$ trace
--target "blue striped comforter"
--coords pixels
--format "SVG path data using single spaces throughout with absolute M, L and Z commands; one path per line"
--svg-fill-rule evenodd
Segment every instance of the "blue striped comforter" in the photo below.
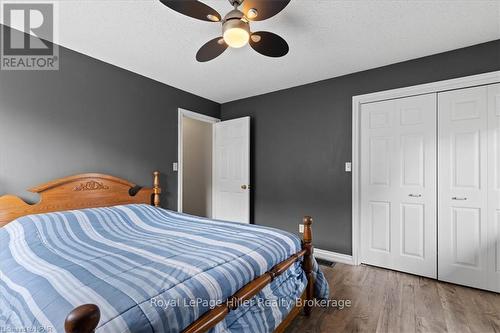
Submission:
M 0 329 L 14 331 L 29 331 L 35 328 L 40 332 L 63 332 L 64 318 L 73 308 L 86 303 L 98 304 L 101 310 L 100 332 L 179 332 L 215 305 L 225 300 L 243 286 L 301 249 L 299 238 L 289 233 L 266 227 L 208 220 L 145 205 L 120 206 L 25 216 L 0 229 Z M 293 302 L 304 290 L 306 280 L 299 262 L 267 287 L 249 303 L 234 311 L 212 331 L 219 332 L 272 332 L 293 306 Z M 316 292 L 318 297 L 328 297 L 328 285 L 316 265 Z

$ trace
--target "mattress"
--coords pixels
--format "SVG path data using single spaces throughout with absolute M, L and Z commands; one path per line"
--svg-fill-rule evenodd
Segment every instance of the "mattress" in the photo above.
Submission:
M 180 332 L 214 306 L 226 300 L 239 289 L 301 249 L 299 238 L 291 233 L 267 227 L 211 220 L 178 213 L 146 205 L 125 205 L 119 206 L 51 213 L 22 217 L 0 229 L 0 328 L 14 331 L 35 329 L 63 333 L 64 319 L 71 310 L 79 305 L 91 303 L 100 306 L 101 317 L 97 332 Z M 293 302 L 302 292 L 306 284 L 305 275 L 298 262 L 242 307 L 232 312 L 211 331 L 220 332 L 271 332 L 293 307 Z M 328 286 L 319 268 L 315 263 L 316 296 L 322 298 L 328 297 Z

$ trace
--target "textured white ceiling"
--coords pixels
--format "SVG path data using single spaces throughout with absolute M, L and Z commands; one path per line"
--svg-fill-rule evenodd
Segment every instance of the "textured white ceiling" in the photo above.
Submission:
M 206 41 L 221 35 L 220 24 L 195 20 L 172 11 L 156 0 L 59 0 L 59 44 L 90 56 L 221 103 L 411 59 L 467 46 L 500 38 L 500 1 L 476 0 L 337 0 L 293 0 L 283 12 L 266 21 L 251 23 L 252 31 L 265 30 L 274 32 L 285 38 L 290 46 L 290 53 L 283 58 L 274 59 L 259 55 L 249 47 L 227 50 L 222 56 L 208 63 L 198 63 L 195 59 L 196 52 Z M 231 9 L 227 0 L 206 0 L 205 2 L 224 14 Z

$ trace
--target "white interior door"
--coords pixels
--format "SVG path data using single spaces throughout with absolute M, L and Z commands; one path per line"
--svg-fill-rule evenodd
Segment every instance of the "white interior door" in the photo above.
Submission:
M 437 276 L 436 251 L 436 94 L 425 95 L 365 104 L 361 108 L 361 262 L 365 263 L 434 278 Z
M 489 149 L 488 156 L 488 233 L 489 237 L 488 246 L 488 289 L 500 292 L 500 84 L 488 86 L 488 145 Z
M 213 204 L 213 218 L 216 219 L 246 223 L 250 222 L 250 123 L 250 117 L 244 117 L 214 124 L 214 151 Z
M 438 236 L 439 252 L 439 279 L 445 281 L 481 288 L 487 289 L 487 246 L 488 232 L 487 193 L 488 189 L 487 168 L 487 134 L 488 124 L 487 101 L 487 87 L 477 87 L 446 92 L 438 93 L 439 117 L 439 225 Z

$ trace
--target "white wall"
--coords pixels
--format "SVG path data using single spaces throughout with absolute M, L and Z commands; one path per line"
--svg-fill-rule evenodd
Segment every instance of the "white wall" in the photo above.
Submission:
M 212 178 L 212 124 L 183 116 L 182 123 L 183 121 L 183 158 L 182 162 L 183 174 L 183 212 L 194 215 L 206 217 L 211 217 L 212 193 L 211 194 Z

